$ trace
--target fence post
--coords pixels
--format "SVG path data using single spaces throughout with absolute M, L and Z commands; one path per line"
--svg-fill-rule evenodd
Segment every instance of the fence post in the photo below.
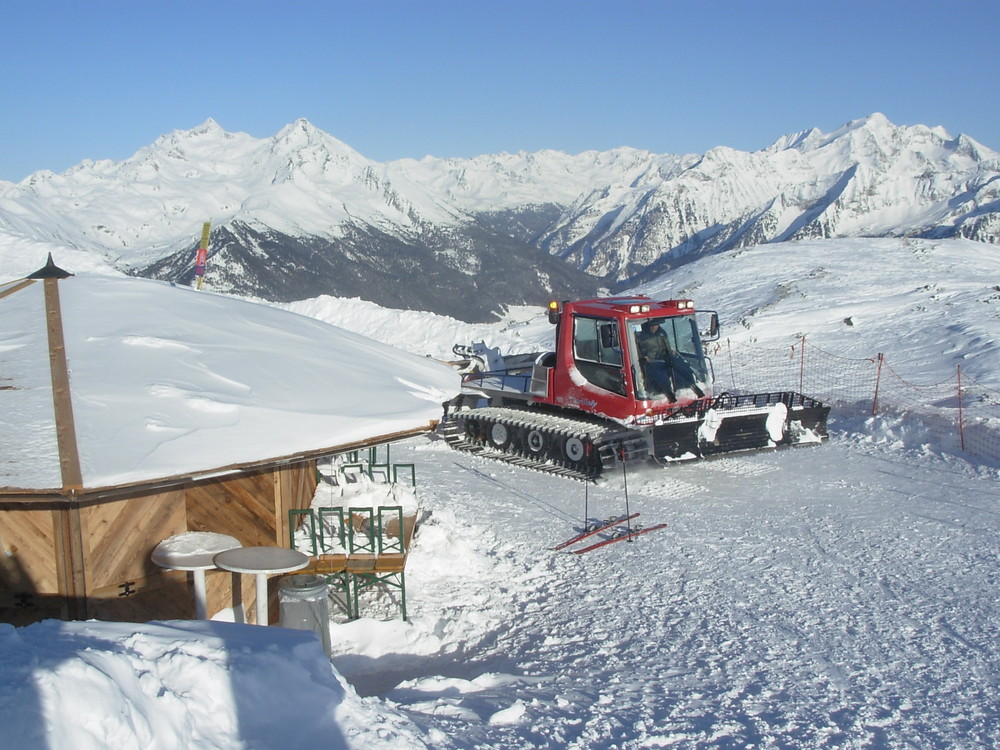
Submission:
M 727 338 L 726 340 L 730 374 L 730 387 L 734 389 L 736 388 L 736 382 L 734 369 L 732 348 L 731 343 L 731 339 Z
M 871 412 L 873 416 L 877 414 L 879 389 L 883 362 L 884 360 L 884 354 L 880 352 L 877 356 L 877 365 L 875 386 Z
M 804 334 L 799 341 L 801 341 L 800 356 L 800 371 L 799 394 L 805 394 L 804 383 L 804 372 L 805 356 L 806 338 Z
M 960 443 L 961 450 L 965 451 L 964 440 L 964 428 L 963 413 L 962 392 L 961 371 L 961 367 L 960 363 L 957 367 L 957 385 L 958 407 L 958 420 Z

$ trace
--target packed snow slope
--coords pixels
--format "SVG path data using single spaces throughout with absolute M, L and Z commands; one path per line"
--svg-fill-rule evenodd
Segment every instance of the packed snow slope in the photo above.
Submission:
M 828 445 L 634 470 L 589 486 L 453 452 L 440 441 L 420 439 L 393 447 L 392 460 L 417 464 L 417 488 L 360 483 L 321 484 L 316 503 L 359 506 L 385 501 L 387 493 L 408 493 L 423 514 L 407 568 L 409 623 L 378 602 L 355 623 L 334 616 L 332 672 L 315 641 L 282 631 L 225 624 L 43 623 L 7 632 L 0 678 L 0 744 L 28 748 L 315 748 L 575 748 L 975 748 L 1000 746 L 1000 469 L 910 438 L 915 416 L 872 417 L 848 403 L 835 403 Z M 886 351 L 912 379 L 933 381 L 960 361 L 997 384 L 997 260 L 994 248 L 976 242 L 806 242 L 783 246 L 787 256 L 765 246 L 701 261 L 656 283 L 716 309 L 740 344 L 783 348 L 800 332 L 827 350 Z M 488 329 L 332 300 L 315 300 L 313 311 L 355 330 L 409 341 L 414 350 L 440 356 L 454 342 L 483 338 L 505 349 L 543 349 L 552 326 L 527 314 Z M 636 523 L 667 523 L 665 529 L 581 555 L 548 549 L 590 521 L 626 511 L 641 513 Z
M 821 348 L 848 357 L 871 357 L 882 351 L 902 373 L 918 383 L 937 383 L 954 375 L 957 363 L 984 383 L 1000 388 L 996 365 L 1000 342 L 1000 246 L 966 240 L 856 239 L 810 240 L 754 246 L 707 257 L 631 290 L 658 299 L 691 298 L 698 308 L 719 311 L 723 339 L 762 350 L 781 351 L 804 336 Z M 540 351 L 554 346 L 554 330 L 541 309 L 516 308 L 498 325 L 474 325 L 444 317 L 385 309 L 363 301 L 322 297 L 284 305 L 289 309 L 336 324 L 416 353 L 447 358 L 454 343 L 484 342 L 511 352 Z
M 783 348 L 803 335 L 821 348 L 848 357 L 887 355 L 895 368 L 917 383 L 938 383 L 954 375 L 957 364 L 978 380 L 1000 388 L 996 365 L 1000 343 L 1000 246 L 964 240 L 878 239 L 803 240 L 786 245 L 764 244 L 710 257 L 690 268 L 683 267 L 635 290 L 657 298 L 688 297 L 719 311 L 725 339 L 762 348 Z
M 27 749 L 180 748 L 469 748 L 615 750 L 622 748 L 980 748 L 1000 744 L 1000 612 L 1000 519 L 995 509 L 999 475 L 934 453 L 899 449 L 890 433 L 843 421 L 828 445 L 635 472 L 628 476 L 628 507 L 643 523 L 666 522 L 668 528 L 580 556 L 547 549 L 591 520 L 625 511 L 624 481 L 617 477 L 588 492 L 577 483 L 456 454 L 438 442 L 395 447 L 394 459 L 418 464 L 418 500 L 424 516 L 407 568 L 409 623 L 401 622 L 390 607 L 332 627 L 333 673 L 315 637 L 308 643 L 279 631 L 237 625 L 45 623 L 7 632 L 0 678 L 0 745 Z M 354 493 L 338 500 L 361 506 L 367 498 Z

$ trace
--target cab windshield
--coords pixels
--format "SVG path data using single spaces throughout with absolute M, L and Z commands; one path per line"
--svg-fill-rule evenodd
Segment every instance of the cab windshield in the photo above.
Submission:
M 640 399 L 657 399 L 666 398 L 674 402 L 682 391 L 686 397 L 703 397 L 707 389 L 709 376 L 695 317 L 689 314 L 676 317 L 627 321 L 628 340 L 633 348 L 634 374 L 636 385 L 636 397 Z

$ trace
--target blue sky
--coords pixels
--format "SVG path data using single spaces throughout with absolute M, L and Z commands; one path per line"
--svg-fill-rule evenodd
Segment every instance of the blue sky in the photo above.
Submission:
M 828 132 L 851 120 L 879 111 L 897 124 L 940 125 L 1000 150 L 1000 98 L 996 91 L 1000 3 L 995 0 L 904 1 L 806 0 L 462 0 L 285 0 L 281 2 L 190 0 L 37 0 L 5 4 L 0 23 L 0 179 L 17 181 L 40 169 L 62 171 L 86 159 L 124 159 L 166 132 L 195 127 L 211 116 L 225 129 L 267 138 L 300 116 L 374 160 L 558 149 L 571 153 L 626 145 L 662 153 L 702 152 L 719 144 L 752 152 L 787 134 L 815 126 Z

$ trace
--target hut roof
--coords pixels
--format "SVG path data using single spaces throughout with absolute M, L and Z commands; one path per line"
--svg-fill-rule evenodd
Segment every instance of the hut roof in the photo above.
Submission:
M 459 377 L 446 366 L 387 346 L 342 329 L 274 307 L 149 280 L 91 275 L 67 275 L 51 263 L 33 277 L 0 285 L 0 494 L 49 493 L 72 495 L 106 488 L 155 483 L 166 478 L 197 477 L 309 455 L 321 455 L 380 437 L 424 430 L 440 415 L 442 402 L 457 391 Z

